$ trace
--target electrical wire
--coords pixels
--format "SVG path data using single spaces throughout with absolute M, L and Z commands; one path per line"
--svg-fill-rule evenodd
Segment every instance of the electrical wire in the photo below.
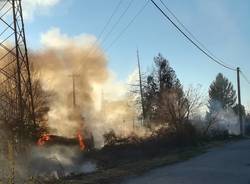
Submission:
M 114 10 L 107 22 L 100 33 L 97 38 L 99 38 L 96 40 L 99 40 L 102 36 L 108 26 L 116 13 L 121 5 L 123 0 L 120 0 Z
M 127 12 L 131 6 L 134 0 L 131 0 L 128 5 L 122 13 L 117 20 L 113 25 L 110 31 L 105 35 L 103 40 L 100 41 L 100 45 L 103 45 L 105 42 L 109 37 L 116 27 L 120 22 Z M 96 52 L 98 49 L 99 48 L 95 48 L 93 51 L 93 52 L 92 51 L 92 50 L 88 53 L 87 57 L 87 59 L 90 53 L 96 53 Z
M 154 0 L 150 0 L 153 4 L 163 15 L 180 33 L 185 37 L 198 49 L 209 58 L 216 63 L 222 66 L 223 67 L 233 71 L 236 71 L 236 69 L 229 66 L 228 65 L 221 62 L 215 58 L 210 54 L 203 49 L 191 38 L 180 28 L 178 26 L 162 9 L 156 4 Z
M 174 18 L 187 33 L 200 45 L 203 49 L 217 60 L 224 64 L 225 65 L 229 66 L 228 64 L 223 61 L 215 56 L 210 50 L 206 48 L 206 47 L 202 42 L 198 40 L 196 36 L 186 27 L 174 13 L 167 7 L 166 3 L 165 3 L 161 0 L 160 1 L 161 3 L 165 8 Z M 231 66 L 230 66 L 231 68 L 235 68 Z
M 132 4 L 134 0 L 131 0 L 126 8 L 122 13 L 117 20 L 113 25 L 110 31 L 109 31 L 101 42 L 101 44 L 104 44 L 106 41 L 110 36 L 113 32 L 114 30 L 117 26 L 128 11 Z
M 242 75 L 246 82 L 250 85 L 250 81 L 244 73 L 240 70 L 241 75 Z
M 103 49 L 107 51 L 108 50 L 116 43 L 114 42 L 117 42 L 127 30 L 134 22 L 138 16 L 142 13 L 147 6 L 150 1 L 151 0 L 147 0 L 145 4 L 144 4 L 142 8 L 139 9 L 139 10 L 131 20 L 124 28 L 119 34 L 111 43 L 106 49 Z
M 119 9 L 121 5 L 123 0 L 120 0 L 113 11 L 111 15 L 105 24 L 102 30 L 97 37 L 96 41 L 95 41 L 91 47 L 90 51 L 87 55 L 87 57 L 92 53 L 94 49 L 93 49 L 97 44 L 106 30 L 108 26 L 111 22 L 113 18 Z

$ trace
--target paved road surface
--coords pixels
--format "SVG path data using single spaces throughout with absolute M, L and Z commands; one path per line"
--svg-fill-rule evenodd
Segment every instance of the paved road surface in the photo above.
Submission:
M 223 147 L 212 149 L 205 154 L 187 161 L 169 166 L 166 166 L 146 173 L 142 176 L 131 178 L 124 182 L 124 184 L 250 184 L 250 140 L 244 140 L 242 141 L 228 144 Z

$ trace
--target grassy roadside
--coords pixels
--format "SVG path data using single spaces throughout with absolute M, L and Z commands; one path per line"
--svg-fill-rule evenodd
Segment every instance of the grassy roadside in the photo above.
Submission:
M 201 154 L 205 152 L 206 151 L 200 148 L 191 148 L 188 150 L 182 151 L 178 150 L 172 151 L 173 152 L 166 155 L 151 159 L 143 159 L 139 160 L 136 162 L 128 162 L 116 167 L 110 168 L 104 168 L 100 169 L 96 172 L 91 174 L 87 174 L 77 175 L 65 180 L 57 181 L 56 184 L 62 183 L 73 184 L 110 184 L 119 183 L 123 178 L 135 175 L 139 175 L 149 170 L 166 165 L 172 164 L 181 161 L 186 160 L 193 157 Z
M 242 138 L 232 138 L 228 140 L 212 141 L 198 146 L 182 148 L 176 149 L 166 153 L 167 154 L 162 154 L 149 159 L 150 158 L 144 158 L 136 160 L 127 160 L 123 162 L 107 168 L 99 168 L 95 173 L 87 174 L 76 175 L 71 177 L 64 180 L 60 180 L 56 182 L 55 181 L 52 183 L 59 184 L 64 184 L 62 183 L 69 184 L 112 184 L 121 182 L 125 177 L 140 175 L 152 169 L 168 165 L 187 160 L 194 157 L 202 154 L 206 152 L 211 148 L 217 147 L 221 147 L 227 143 L 242 140 Z

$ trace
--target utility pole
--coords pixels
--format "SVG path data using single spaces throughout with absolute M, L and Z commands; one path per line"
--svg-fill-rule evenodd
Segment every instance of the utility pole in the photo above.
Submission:
M 240 83 L 240 69 L 241 68 L 237 67 L 237 80 L 238 96 L 238 111 L 239 117 L 240 129 L 240 133 L 243 137 L 244 133 L 244 131 L 242 117 L 242 110 L 241 106 L 242 108 L 241 102 L 241 98 Z
M 79 77 L 79 75 L 73 74 L 69 76 L 72 78 L 72 95 L 73 99 L 72 100 L 73 104 L 73 108 L 76 108 L 76 86 L 75 82 L 77 77 Z
M 137 48 L 137 54 L 138 68 L 139 78 L 140 92 L 141 99 L 142 117 L 143 115 L 142 121 L 144 125 L 145 117 L 146 117 L 145 110 L 144 102 L 143 91 L 142 85 L 141 70 L 140 61 L 139 52 Z
M 106 115 L 106 109 L 105 111 L 106 107 L 105 102 L 106 104 L 105 99 L 103 88 L 101 91 L 101 112 L 103 117 L 107 116 Z

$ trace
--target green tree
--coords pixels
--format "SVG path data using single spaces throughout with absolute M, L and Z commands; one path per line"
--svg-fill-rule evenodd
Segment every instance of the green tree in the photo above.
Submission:
M 151 123 L 167 123 L 175 121 L 181 116 L 177 112 L 182 112 L 181 105 L 176 103 L 181 101 L 184 103 L 182 107 L 186 106 L 187 102 L 184 96 L 183 90 L 179 80 L 176 75 L 175 72 L 167 60 L 159 53 L 154 59 L 154 68 L 152 73 L 147 77 L 147 82 L 145 87 L 144 85 L 144 102 L 147 119 Z
M 148 120 L 152 120 L 155 119 L 156 115 L 156 111 L 158 107 L 158 94 L 159 90 L 155 81 L 154 77 L 151 75 L 150 74 L 147 78 L 147 82 L 145 87 L 144 88 L 144 109 L 146 113 L 146 117 Z
M 207 111 L 206 117 L 207 123 L 205 130 L 204 129 L 204 134 L 207 134 L 217 123 L 220 118 L 220 113 L 224 111 L 224 112 L 228 112 L 235 107 L 236 99 L 236 92 L 233 87 L 233 85 L 223 74 L 219 73 L 216 77 L 216 78 L 211 84 L 209 88 L 208 113 Z
M 237 98 L 236 97 L 236 92 L 234 89 L 232 84 L 223 74 L 219 73 L 216 77 L 216 78 L 211 84 L 209 90 L 209 98 L 208 105 L 209 113 L 212 114 L 217 112 L 222 109 L 225 110 L 231 108 L 233 108 L 235 104 Z
M 159 53 L 156 57 L 154 57 L 155 68 L 155 72 L 154 73 L 157 83 L 158 83 L 159 93 L 162 93 L 164 90 L 173 88 L 177 87 L 181 87 L 180 82 L 176 75 L 174 70 L 173 69 L 170 65 L 168 60 L 166 59 Z

